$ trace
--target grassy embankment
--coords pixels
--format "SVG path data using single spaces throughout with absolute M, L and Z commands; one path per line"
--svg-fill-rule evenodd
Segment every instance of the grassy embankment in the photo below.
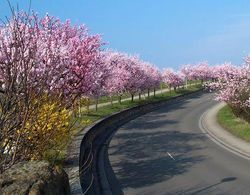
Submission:
M 229 106 L 224 106 L 218 113 L 217 118 L 220 125 L 234 135 L 240 138 L 249 142 L 250 142 L 250 123 L 248 123 L 242 119 L 236 117 L 232 112 Z

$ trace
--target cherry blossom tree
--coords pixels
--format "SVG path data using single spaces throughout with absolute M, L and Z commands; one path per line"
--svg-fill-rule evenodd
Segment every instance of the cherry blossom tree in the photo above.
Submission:
M 176 73 L 171 69 L 164 69 L 162 76 L 163 78 L 163 82 L 167 84 L 167 86 L 168 84 L 171 91 L 171 87 L 174 87 L 174 90 L 176 90 L 176 88 L 184 84 L 184 80 L 183 79 L 180 75 L 181 74 Z
M 129 77 L 128 81 L 125 86 L 125 90 L 131 94 L 131 98 L 132 102 L 134 99 L 134 95 L 137 93 L 142 93 L 145 79 L 146 77 L 145 73 L 142 68 L 141 63 L 142 65 L 142 61 L 137 57 L 139 56 L 128 56 L 126 64 L 126 69 L 129 73 Z
M 105 59 L 105 63 L 110 67 L 111 73 L 109 77 L 106 82 L 105 89 L 109 96 L 117 95 L 120 97 L 123 93 L 127 92 L 131 93 L 132 99 L 135 93 L 139 93 L 139 99 L 141 99 L 141 93 L 146 90 L 150 91 L 152 89 L 156 89 L 159 85 L 161 81 L 161 75 L 158 69 L 153 65 L 147 62 L 142 61 L 138 56 L 131 56 L 127 54 L 118 52 L 109 51 L 104 52 Z
M 211 67 L 211 72 L 212 78 L 216 80 L 226 78 L 231 76 L 235 74 L 234 73 L 237 69 L 237 67 L 233 65 L 229 62 L 225 62 L 224 64 L 213 66 L 215 67 Z
M 103 51 L 104 60 L 106 65 L 110 70 L 110 74 L 105 83 L 105 87 L 104 87 L 107 94 L 111 97 L 111 102 L 112 100 L 112 96 L 116 95 L 119 97 L 119 101 L 121 104 L 121 97 L 124 92 L 125 94 L 126 89 L 125 87 L 129 81 L 130 77 L 129 66 L 128 61 L 129 57 L 127 54 L 118 52 L 110 51 L 105 51 L 104 53 Z
M 142 89 L 146 89 L 148 93 L 148 98 L 150 94 L 150 90 L 153 90 L 154 92 L 154 97 L 155 95 L 155 91 L 157 87 L 158 89 L 162 80 L 162 77 L 160 72 L 159 69 L 150 63 L 146 62 L 142 63 L 142 68 L 145 74 L 144 83 L 144 87 L 143 85 Z
M 215 89 L 217 92 L 217 96 L 216 98 L 217 100 L 226 102 L 231 108 L 233 112 L 236 116 L 241 117 L 250 122 L 250 103 L 249 105 L 250 99 L 250 70 L 249 57 L 246 58 L 246 63 L 243 65 L 239 67 L 233 66 L 232 64 L 228 63 L 223 64 L 215 67 L 216 72 L 215 77 L 216 77 L 215 81 L 211 83 L 208 85 L 210 89 Z
M 183 66 L 180 71 L 184 76 L 187 81 L 196 80 L 201 80 L 202 84 L 204 82 L 202 81 L 210 80 L 212 77 L 212 72 L 211 68 L 208 64 L 207 62 L 202 62 L 195 65 L 189 65 L 191 64 L 185 65 Z
M 39 62 L 36 67 L 36 73 L 42 76 L 46 76 L 47 78 L 45 85 L 47 85 L 49 89 L 65 95 L 74 94 L 77 96 L 86 95 L 84 96 L 97 97 L 104 92 L 102 88 L 105 79 L 108 73 L 108 70 L 103 61 L 100 48 L 103 44 L 99 35 L 89 35 L 86 26 L 72 26 L 69 21 L 63 23 L 53 17 L 47 15 L 39 22 L 40 26 L 39 31 L 38 47 L 39 49 L 37 53 Z

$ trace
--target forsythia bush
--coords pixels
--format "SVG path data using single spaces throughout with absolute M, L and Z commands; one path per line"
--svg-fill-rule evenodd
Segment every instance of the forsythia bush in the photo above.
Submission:
M 78 120 L 74 115 L 77 111 L 71 107 L 67 109 L 66 108 L 67 103 L 62 101 L 61 98 L 46 95 L 33 95 L 30 101 L 26 106 L 24 102 L 18 102 L 18 108 L 20 113 L 15 117 L 11 115 L 5 118 L 11 121 L 16 121 L 17 125 L 11 125 L 14 127 L 12 131 L 8 131 L 9 125 L 4 126 L 1 132 L 3 138 L 0 142 L 1 149 L 0 160 L 3 164 L 0 164 L 0 173 L 17 162 L 25 160 L 35 160 L 46 159 L 52 162 L 63 160 L 65 149 L 76 129 L 81 129 L 90 123 L 90 120 Z M 7 111 L 6 116 L 11 114 Z M 8 134 L 4 132 L 9 132 Z
M 4 137 L 4 141 L 0 143 L 3 150 L 0 155 L 0 159 L 2 162 L 6 162 L 9 167 L 16 162 L 24 160 L 36 160 L 45 158 L 46 153 L 50 152 L 51 154 L 48 160 L 52 160 L 57 160 L 57 155 L 60 155 L 61 152 L 70 139 L 74 125 L 73 117 L 71 116 L 72 110 L 65 109 L 65 104 L 62 103 L 59 98 L 53 98 L 46 95 L 40 96 L 42 97 L 37 96 L 31 100 L 29 104 L 21 113 L 20 117 L 21 119 L 18 126 L 16 126 L 16 130 Z M 19 107 L 21 108 L 26 107 L 20 103 Z M 6 169 L 7 167 L 3 166 L 1 169 Z
M 71 115 L 70 111 L 65 109 L 66 108 L 61 108 L 60 102 L 56 101 L 47 100 L 38 104 L 34 103 L 37 108 L 35 112 L 35 116 L 31 115 L 25 124 L 23 129 L 19 131 L 23 138 L 23 143 L 26 148 L 26 157 L 30 159 L 37 159 L 41 158 L 45 151 L 50 149 L 56 146 L 63 146 L 67 141 L 67 139 L 70 135 L 70 130 L 72 125 L 70 121 L 71 121 Z M 60 150 L 60 147 L 55 149 Z

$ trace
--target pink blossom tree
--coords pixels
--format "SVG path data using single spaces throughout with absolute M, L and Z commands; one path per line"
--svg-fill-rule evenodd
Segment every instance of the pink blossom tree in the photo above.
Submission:
M 161 74 L 158 68 L 151 64 L 147 62 L 143 62 L 145 63 L 142 63 L 142 68 L 145 74 L 144 82 L 144 86 L 142 88 L 147 90 L 148 94 L 148 98 L 150 94 L 150 90 L 153 90 L 154 92 L 154 97 L 155 95 L 155 91 L 157 87 L 158 89 L 162 80 Z
M 130 56 L 127 58 L 126 69 L 129 73 L 129 77 L 128 81 L 125 86 L 126 91 L 130 93 L 131 95 L 131 99 L 133 102 L 134 98 L 134 95 L 137 93 L 142 93 L 145 79 L 146 77 L 145 73 L 142 68 L 142 61 L 136 56 Z
M 120 98 L 123 93 L 127 92 L 131 93 L 132 99 L 135 93 L 139 93 L 139 100 L 141 96 L 141 93 L 146 90 L 150 91 L 148 90 L 154 89 L 158 87 L 161 80 L 161 76 L 159 70 L 154 66 L 147 62 L 142 61 L 136 56 L 130 56 L 124 53 L 109 51 L 104 52 L 105 59 L 105 63 L 110 67 L 111 73 L 109 77 L 106 82 L 105 89 L 109 96 L 118 95 Z
M 124 92 L 125 94 L 126 89 L 125 87 L 129 81 L 130 77 L 129 66 L 128 61 L 129 57 L 127 54 L 118 52 L 110 51 L 105 51 L 107 52 L 103 52 L 104 59 L 106 66 L 108 66 L 110 70 L 110 74 L 105 83 L 105 87 L 106 94 L 110 96 L 112 102 L 112 96 L 116 95 L 119 97 L 119 101 L 121 104 L 121 97 Z
M 171 69 L 164 69 L 162 76 L 163 78 L 163 82 L 167 84 L 167 86 L 168 84 L 171 91 L 171 87 L 174 87 L 174 90 L 176 90 L 176 88 L 184 84 L 184 80 L 183 79 L 180 75 L 181 74 L 176 73 Z
M 243 66 L 239 67 L 234 66 L 229 63 L 224 64 L 216 67 L 217 72 L 215 81 L 209 84 L 209 87 L 216 90 L 217 92 L 217 100 L 226 102 L 231 108 L 233 112 L 236 116 L 241 117 L 245 119 L 249 122 L 250 120 L 250 103 L 249 105 L 250 99 L 250 70 L 249 57 L 247 57 L 246 62 Z
M 187 82 L 193 80 L 200 80 L 203 84 L 203 81 L 210 80 L 212 77 L 212 71 L 210 67 L 207 62 L 202 62 L 195 65 L 185 65 L 182 67 L 180 71 L 184 76 L 187 81 Z
M 108 74 L 108 70 L 103 61 L 100 49 L 102 44 L 100 35 L 89 35 L 86 26 L 72 26 L 69 21 L 63 23 L 53 17 L 47 15 L 40 21 L 39 30 L 38 48 L 37 57 L 39 61 L 36 67 L 36 73 L 37 73 L 48 78 L 46 81 L 49 89 L 65 95 L 73 94 L 76 96 L 86 95 L 84 96 L 97 97 L 103 93 L 102 87 L 104 81 Z

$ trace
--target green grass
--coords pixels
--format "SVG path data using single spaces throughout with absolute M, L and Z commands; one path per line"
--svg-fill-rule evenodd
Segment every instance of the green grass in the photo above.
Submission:
M 98 101 L 99 105 L 101 103 L 106 103 L 111 101 L 110 97 L 108 96 L 101 96 L 102 97 L 99 97 Z M 195 85 L 200 86 L 201 82 L 200 80 L 191 80 L 193 81 L 188 81 L 188 85 L 192 85 L 197 84 Z M 129 98 L 131 97 L 129 93 L 124 93 L 121 97 L 122 99 Z M 163 83 L 161 83 L 162 87 L 162 89 L 167 89 L 170 87 L 167 84 Z M 90 100 L 90 105 L 94 105 L 96 102 L 95 98 Z M 119 96 L 116 96 L 116 95 L 112 97 L 112 99 L 113 101 L 117 101 L 119 98 Z M 159 88 L 156 88 L 156 91 L 161 90 L 161 87 L 157 87 Z M 140 94 L 143 96 L 144 93 L 147 97 L 147 92 Z M 153 91 L 154 90 L 150 90 L 151 95 Z M 135 94 L 136 97 L 139 94 Z
M 114 103 L 112 107 L 112 105 L 109 105 L 98 108 L 98 109 L 96 112 L 94 109 L 90 110 L 88 114 L 84 114 L 79 118 L 76 119 L 79 121 L 86 121 L 88 120 L 90 124 L 102 118 L 112 114 L 119 111 L 129 108 L 139 105 L 145 104 L 147 103 L 160 101 L 169 99 L 172 97 L 178 96 L 184 94 L 189 93 L 196 90 L 201 89 L 201 85 L 196 85 L 198 86 L 190 86 L 186 89 L 177 89 L 177 91 L 176 92 L 172 90 L 171 92 L 166 92 L 162 94 L 156 94 L 155 98 L 152 94 L 149 98 L 139 100 L 137 99 L 132 102 L 131 100 L 124 101 L 120 104 L 118 103 Z
M 98 103 L 106 103 L 111 101 L 111 98 L 108 96 L 102 96 L 98 99 Z M 121 97 L 123 99 L 129 98 L 132 96 L 128 93 L 124 93 Z M 116 95 L 112 97 L 113 102 L 114 101 L 117 101 L 119 98 L 120 97 Z M 93 99 L 91 99 L 90 102 L 91 105 L 93 105 L 97 102 Z M 168 88 L 168 86 L 164 85 L 162 89 Z M 143 97 L 143 94 L 146 94 L 147 97 L 146 91 L 145 93 L 141 94 Z M 154 92 L 152 91 L 154 90 L 150 90 L 150 93 Z M 140 94 L 136 93 L 135 96 L 136 96 Z M 160 88 L 155 89 L 158 90 L 160 90 Z
M 240 138 L 249 142 L 250 142 L 250 124 L 245 121 L 242 119 L 236 117 L 232 112 L 229 106 L 225 106 L 218 112 L 217 119 L 220 125 L 234 135 Z

